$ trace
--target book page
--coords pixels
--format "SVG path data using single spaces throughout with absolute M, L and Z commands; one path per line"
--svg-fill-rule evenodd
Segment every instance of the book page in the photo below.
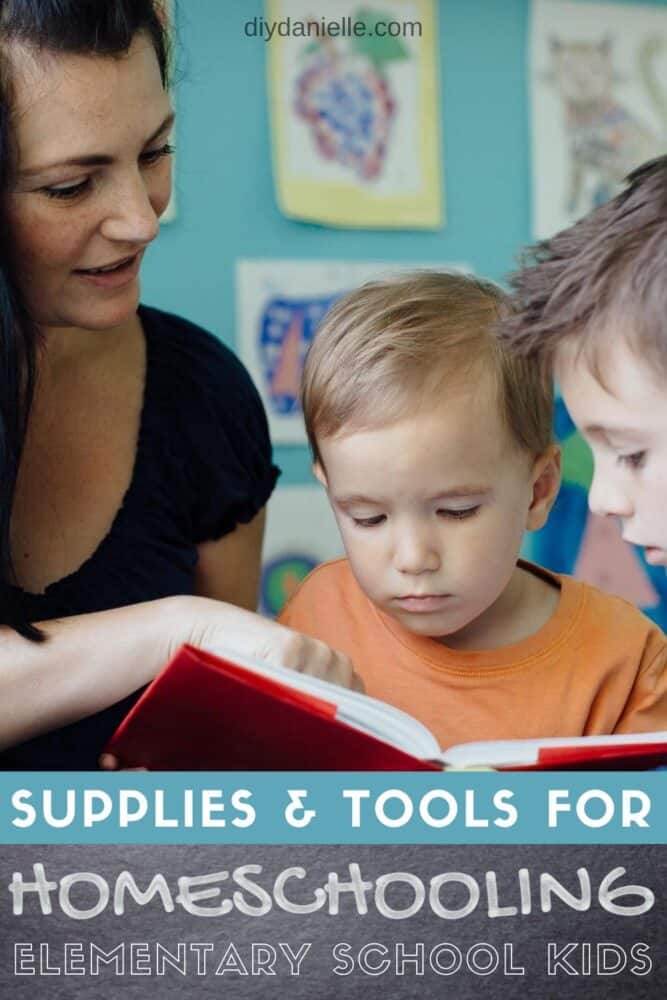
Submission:
M 335 704 L 337 708 L 336 717 L 339 721 L 368 734 L 420 759 L 440 759 L 441 750 L 435 738 L 423 724 L 408 714 L 382 701 L 311 675 L 241 657 L 233 650 L 218 645 L 208 648 L 209 652 L 249 671 L 281 682 L 297 690 L 307 693 Z
M 540 739 L 471 742 L 452 747 L 437 758 L 447 765 L 456 767 L 481 766 L 503 766 L 535 764 L 538 760 L 540 750 L 544 748 L 591 748 L 591 759 L 595 758 L 594 748 L 599 746 L 667 743 L 667 731 L 660 732 L 586 736 L 578 737 L 555 737 Z

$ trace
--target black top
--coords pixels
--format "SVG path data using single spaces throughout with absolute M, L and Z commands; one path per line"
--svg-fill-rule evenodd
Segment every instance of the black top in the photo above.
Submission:
M 241 522 L 249 522 L 268 500 L 280 471 L 272 464 L 268 427 L 260 398 L 240 360 L 214 336 L 178 317 L 142 305 L 139 310 L 146 341 L 146 376 L 137 450 L 131 482 L 109 532 L 89 559 L 77 571 L 47 587 L 43 595 L 15 591 L 28 619 L 38 621 L 109 609 L 173 595 L 193 593 L 198 542 L 220 538 Z M 100 750 L 138 696 L 138 692 L 103 711 L 0 753 L 0 769 L 78 770 L 96 768 Z

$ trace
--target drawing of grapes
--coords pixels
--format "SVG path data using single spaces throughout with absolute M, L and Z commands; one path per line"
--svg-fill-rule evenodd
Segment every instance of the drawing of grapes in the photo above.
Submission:
M 365 24 L 365 36 L 341 39 L 323 38 L 310 41 L 303 49 L 302 56 L 306 64 L 296 81 L 295 111 L 308 125 L 316 147 L 322 157 L 336 162 L 353 171 L 359 179 L 368 182 L 381 176 L 386 157 L 397 106 L 385 69 L 390 62 L 410 58 L 409 53 L 403 41 L 397 38 L 379 37 L 374 32 L 378 21 L 389 21 L 391 17 L 361 8 L 353 16 L 353 20 Z

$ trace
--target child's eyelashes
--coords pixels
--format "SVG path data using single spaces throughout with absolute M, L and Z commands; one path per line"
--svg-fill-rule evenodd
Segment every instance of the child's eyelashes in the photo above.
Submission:
M 639 451 L 628 454 L 624 454 L 618 455 L 616 459 L 617 464 L 631 467 L 633 469 L 640 469 L 644 464 L 646 459 L 647 453 L 646 451 Z
M 480 510 L 480 505 L 475 505 L 467 508 L 455 509 L 439 509 L 438 514 L 443 517 L 454 519 L 465 519 L 473 516 Z
M 42 192 L 49 198 L 58 200 L 72 200 L 87 191 L 91 185 L 93 179 L 89 176 L 76 183 L 42 187 Z M 175 151 L 175 147 L 168 142 L 155 149 L 148 150 L 140 155 L 139 161 L 142 165 L 150 167 L 166 157 L 172 155 Z
M 480 510 L 480 505 L 475 505 L 467 508 L 438 509 L 437 512 L 438 517 L 456 520 L 462 520 L 473 516 Z M 358 517 L 350 516 L 355 526 L 363 528 L 370 528 L 378 526 L 386 521 L 387 516 L 382 514 L 366 517 Z
M 358 517 L 352 517 L 352 521 L 356 526 L 368 528 L 376 526 L 384 522 L 387 516 L 383 515 L 376 515 L 374 516 L 362 518 Z

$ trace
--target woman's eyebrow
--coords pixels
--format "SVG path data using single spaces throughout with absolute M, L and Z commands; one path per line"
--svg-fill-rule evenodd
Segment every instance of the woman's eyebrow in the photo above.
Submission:
M 20 170 L 18 176 L 23 179 L 43 173 L 56 167 L 69 166 L 102 166 L 113 163 L 113 158 L 107 154 L 93 154 L 75 157 L 43 166 Z M 159 126 L 146 141 L 145 145 L 148 146 L 173 125 L 175 118 L 175 112 L 171 111 Z

